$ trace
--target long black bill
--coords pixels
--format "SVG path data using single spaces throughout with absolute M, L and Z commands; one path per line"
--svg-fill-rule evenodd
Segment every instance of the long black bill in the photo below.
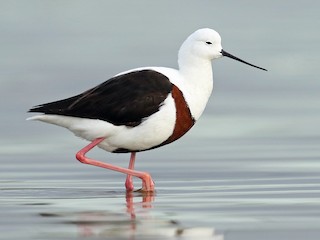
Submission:
M 251 66 L 262 70 L 267 71 L 267 69 L 263 68 L 257 66 L 247 62 L 237 57 L 236 57 L 229 53 L 223 50 L 221 50 L 221 53 L 222 55 L 238 61 Z

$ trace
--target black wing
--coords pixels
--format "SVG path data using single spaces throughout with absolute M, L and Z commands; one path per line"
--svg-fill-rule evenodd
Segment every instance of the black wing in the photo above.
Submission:
M 116 125 L 137 126 L 142 122 L 143 118 L 147 117 L 158 111 L 163 102 L 171 91 L 173 86 L 166 76 L 153 70 L 141 70 L 128 73 L 114 77 L 107 81 L 83 93 L 73 97 L 62 100 L 36 106 L 29 110 L 29 112 L 39 112 L 47 114 L 53 114 L 77 117 L 103 120 Z

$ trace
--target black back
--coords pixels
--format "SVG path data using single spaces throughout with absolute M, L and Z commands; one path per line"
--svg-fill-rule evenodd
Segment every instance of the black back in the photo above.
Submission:
M 95 87 L 76 96 L 62 100 L 36 106 L 29 110 L 29 112 L 39 112 L 47 114 L 53 114 L 77 117 L 103 120 L 116 125 L 136 126 L 141 123 L 143 119 L 153 114 L 158 111 L 163 102 L 171 91 L 173 86 L 166 76 L 153 70 L 141 70 L 128 73 L 114 77 L 107 81 Z

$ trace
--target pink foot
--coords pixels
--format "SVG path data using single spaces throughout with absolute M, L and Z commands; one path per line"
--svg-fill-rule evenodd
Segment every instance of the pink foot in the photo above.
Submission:
M 142 175 L 140 178 L 142 179 L 142 188 L 138 191 L 147 192 L 154 192 L 154 183 L 153 179 L 152 179 L 150 174 L 146 172 L 141 172 L 141 176 Z
M 126 181 L 125 184 L 126 190 L 129 192 L 134 190 L 134 186 L 133 184 L 132 177 L 131 175 L 127 175 Z

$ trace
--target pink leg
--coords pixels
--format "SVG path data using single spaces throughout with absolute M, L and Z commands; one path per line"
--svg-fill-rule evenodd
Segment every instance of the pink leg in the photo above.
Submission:
M 152 192 L 154 191 L 154 183 L 149 173 L 137 171 L 130 169 L 120 167 L 106 163 L 91 159 L 85 156 L 85 154 L 93 148 L 104 140 L 104 138 L 98 138 L 94 140 L 88 145 L 79 151 L 76 155 L 76 157 L 79 161 L 83 163 L 92 165 L 120 172 L 128 175 L 137 177 L 141 179 L 142 181 L 142 187 L 141 191 Z M 130 155 L 133 160 L 129 160 L 131 165 L 131 161 L 133 162 L 132 165 L 134 164 L 135 153 L 134 156 Z
M 132 176 L 131 175 L 127 175 L 126 182 L 125 181 L 126 190 L 129 191 L 133 191 L 134 187 L 132 179 Z M 136 153 L 132 151 L 130 159 L 129 166 L 128 168 L 132 170 L 134 170 L 134 166 Z

